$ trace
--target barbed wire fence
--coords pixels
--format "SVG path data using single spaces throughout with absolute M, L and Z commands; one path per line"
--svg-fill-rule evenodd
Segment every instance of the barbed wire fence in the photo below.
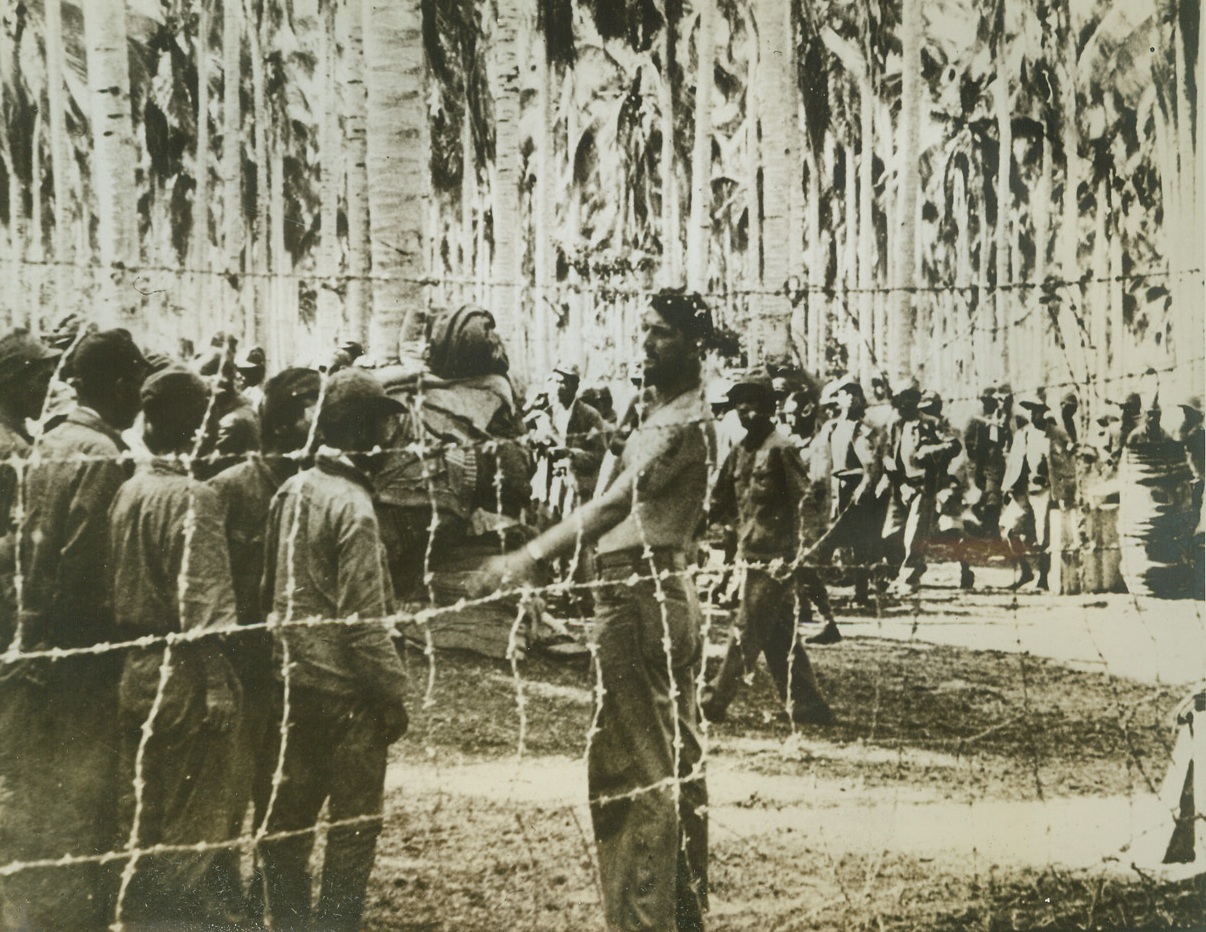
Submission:
M 708 577 L 715 567 L 670 569 L 657 566 L 646 529 L 636 521 L 646 568 L 620 583 L 610 580 L 574 580 L 570 574 L 549 584 L 530 583 L 507 585 L 487 595 L 443 604 L 435 586 L 433 543 L 442 508 L 431 473 L 425 473 L 431 518 L 424 551 L 422 579 L 429 604 L 373 618 L 296 618 L 290 608 L 283 617 L 271 616 L 258 625 L 244 625 L 144 636 L 81 647 L 32 646 L 22 628 L 25 579 L 18 547 L 14 581 L 18 623 L 13 640 L 0 659 L 0 667 L 12 670 L 39 660 L 57 664 L 76 656 L 122 655 L 134 649 L 162 649 L 162 659 L 154 699 L 140 733 L 135 765 L 133 822 L 128 839 L 100 853 L 65 852 L 59 856 L 26 860 L 2 859 L 0 879 L 30 871 L 88 864 L 121 866 L 121 883 L 115 906 L 114 928 L 125 928 L 127 891 L 142 861 L 161 855 L 236 851 L 251 859 L 268 843 L 313 834 L 322 839 L 332 830 L 368 825 L 381 816 L 320 820 L 315 826 L 291 831 L 267 830 L 285 775 L 285 758 L 290 739 L 291 681 L 290 632 L 329 626 L 380 626 L 396 641 L 403 640 L 405 630 L 417 630 L 427 669 L 422 699 L 412 716 L 417 719 L 437 704 L 436 687 L 442 660 L 431 633 L 434 623 L 470 609 L 515 603 L 516 609 L 507 637 L 506 660 L 513 690 L 516 719 L 514 788 L 525 765 L 534 768 L 527 742 L 532 714 L 522 660 L 538 602 L 549 596 L 585 595 L 615 585 L 651 585 L 659 611 L 671 706 L 679 700 L 671 621 L 666 605 L 665 583 L 673 576 L 699 580 L 704 607 L 703 642 L 708 643 L 718 615 L 711 596 L 718 584 Z M 176 651 L 180 646 L 260 630 L 281 644 L 279 745 L 266 814 L 233 837 L 182 844 L 145 844 L 141 836 L 146 779 L 142 766 L 171 680 L 176 673 Z M 987 739 L 993 728 L 1008 729 L 1020 723 L 1037 800 L 1046 801 L 1052 782 L 1043 776 L 1052 751 L 1042 740 L 1040 725 L 1049 711 L 1032 699 L 1032 680 L 1040 674 L 1039 661 L 1028 652 L 1021 625 L 1031 606 L 1015 590 L 1005 606 L 1018 650 L 1011 652 L 1022 689 L 1021 711 L 959 741 L 959 752 Z M 1113 678 L 1106 680 L 1114 695 L 1109 721 L 1126 749 L 1127 785 L 1132 791 L 1154 793 L 1159 789 L 1161 762 L 1151 762 L 1145 745 L 1134 731 L 1140 705 L 1122 695 Z M 883 882 L 881 871 L 892 847 L 884 843 L 868 863 L 860 891 L 851 881 L 830 838 L 823 835 L 820 843 L 843 902 L 855 917 L 883 921 L 883 899 L 874 895 Z M 708 765 L 727 750 L 714 751 L 711 725 L 702 720 L 699 760 L 689 760 L 678 717 L 673 718 L 671 773 L 663 781 L 634 789 L 627 798 L 668 791 L 677 810 L 684 786 L 701 780 Z M 908 621 L 907 645 L 924 644 L 938 609 L 929 590 L 922 589 L 886 610 L 886 601 L 876 605 L 878 629 Z M 1201 357 L 1181 357 L 1161 368 L 1146 366 L 1133 371 L 1095 375 L 1091 380 L 1017 386 L 1017 391 L 1079 389 L 1114 398 L 1114 388 L 1202 363 Z M 725 841 L 790 878 L 798 871 L 790 851 L 763 852 L 759 837 L 719 822 Z M 28 471 L 43 465 L 38 448 L 42 430 L 36 430 L 33 454 L 9 460 L 17 478 L 14 520 L 20 536 L 25 533 L 25 488 Z M 772 563 L 746 559 L 729 561 L 737 573 L 759 570 L 780 574 L 802 567 L 826 571 L 828 563 L 813 560 L 816 545 L 799 558 Z M 907 805 L 907 787 L 912 773 L 906 740 L 896 738 L 898 756 L 889 809 L 900 813 Z M 438 442 L 421 431 L 411 443 L 394 450 L 433 463 L 460 445 L 456 442 Z M 604 689 L 603 669 L 596 661 L 591 686 L 595 709 L 582 739 L 584 762 L 599 732 Z M 785 757 L 804 754 L 809 743 L 820 739 L 791 721 L 790 691 L 783 706 L 789 730 L 778 751 Z M 1161 637 L 1153 603 L 1133 594 L 1128 600 L 1146 638 L 1156 643 Z M 866 713 L 872 722 L 890 721 L 890 711 L 880 700 L 889 691 L 887 672 L 876 669 L 871 676 L 874 699 Z M 1089 642 L 1093 644 L 1104 673 L 1112 673 L 1108 654 L 1098 645 L 1089 610 L 1073 604 Z M 193 507 L 183 529 L 185 562 L 176 596 L 182 606 L 188 596 L 188 566 L 194 515 Z M 1081 282 L 1014 283 L 999 286 L 1008 290 L 1046 289 L 1083 286 Z M 793 647 L 802 641 L 804 613 L 799 592 L 794 595 Z M 503 512 L 503 470 L 496 457 L 492 484 L 497 511 Z M 581 823 L 577 824 L 596 890 L 600 890 L 597 866 Z M 700 663 L 693 673 L 696 706 L 707 683 L 708 665 Z M 710 418 L 673 425 L 673 431 L 698 430 L 705 435 L 714 427 Z M 299 523 L 290 524 L 288 573 L 293 573 Z M 1120 550 L 1120 544 L 1081 543 L 1084 554 Z M 199 460 L 196 448 L 192 455 L 175 458 L 192 477 Z M 626 293 L 608 289 L 639 304 L 654 289 L 634 289 Z M 979 396 L 971 391 L 950 393 L 946 403 L 972 402 Z M 413 283 L 436 289 L 456 283 L 446 279 L 418 279 Z M 539 861 L 521 817 L 517 816 L 530 860 Z M 873 761 L 869 742 L 853 755 L 856 763 Z M 727 301 L 743 295 L 786 293 L 747 290 L 715 296 Z M 935 356 L 967 335 L 962 333 L 931 349 Z M 580 555 L 589 545 L 579 524 L 575 549 Z M 916 292 L 962 291 L 979 286 L 912 289 Z M 327 377 L 324 373 L 314 425 L 325 402 Z M 905 685 L 923 683 L 924 672 L 906 673 Z M 144 273 L 180 274 L 179 269 L 143 269 Z M 286 587 L 291 600 L 299 581 L 291 577 Z M 490 444 L 474 444 L 474 453 L 491 452 Z M 123 462 L 140 468 L 146 465 L 127 455 Z M 1203 628 L 1200 604 L 1195 608 L 1198 627 Z M 811 908 L 823 912 L 833 904 L 825 902 Z M 789 659 L 788 682 L 792 682 L 794 660 Z M 86 463 L 87 456 L 72 456 L 72 463 Z M 707 465 L 713 476 L 718 465 L 714 458 Z M 599 805 L 620 797 L 594 799 Z M 423 405 L 421 384 L 415 403 Z M 588 645 L 597 662 L 597 644 Z M 190 274 L 220 274 L 190 269 Z M 818 289 L 829 295 L 840 289 Z M 411 754 L 404 741 L 402 755 Z M 1140 281 L 1150 276 L 1126 276 Z

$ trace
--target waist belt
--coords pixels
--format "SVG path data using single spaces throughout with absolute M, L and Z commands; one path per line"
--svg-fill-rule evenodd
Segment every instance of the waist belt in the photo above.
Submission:
M 686 552 L 678 548 L 662 547 L 652 547 L 652 558 L 648 556 L 643 548 L 636 547 L 597 555 L 596 561 L 599 572 L 619 569 L 640 573 L 649 572 L 651 558 L 654 569 L 661 570 L 667 569 L 675 571 L 685 570 L 689 564 Z

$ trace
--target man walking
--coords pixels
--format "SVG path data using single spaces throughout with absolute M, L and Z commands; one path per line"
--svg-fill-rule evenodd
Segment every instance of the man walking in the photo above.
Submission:
M 189 458 L 200 445 L 202 427 L 210 402 L 210 388 L 198 374 L 174 364 L 148 378 L 142 389 L 145 444 L 155 459 L 121 488 L 111 508 L 110 567 L 116 626 L 122 640 L 209 632 L 233 628 L 237 617 L 220 500 L 212 489 L 189 474 Z M 158 845 L 193 845 L 226 841 L 233 742 L 239 713 L 240 686 L 215 634 L 186 641 L 125 649 L 120 688 L 120 825 L 134 851 Z M 127 865 L 124 897 L 118 901 L 118 920 L 140 923 L 219 925 L 233 918 L 238 905 L 209 886 L 216 850 L 140 853 Z
M 287 479 L 272 502 L 265 549 L 264 600 L 273 604 L 276 640 L 275 668 L 283 678 L 287 731 L 276 798 L 266 817 L 268 838 L 262 846 L 268 909 L 274 929 L 310 928 L 311 880 L 308 869 L 319 812 L 326 803 L 330 819 L 319 901 L 313 916 L 314 928 L 358 930 L 382 821 L 387 747 L 407 731 L 403 667 L 386 623 L 392 600 L 386 557 L 373 504 L 371 476 L 379 461 L 378 447 L 387 439 L 390 418 L 405 406 L 387 396 L 383 385 L 364 369 L 347 368 L 330 377 L 316 425 L 322 444 L 313 467 Z
M 725 659 L 716 676 L 705 689 L 701 708 L 709 721 L 721 722 L 743 679 L 762 653 L 792 722 L 799 724 L 831 724 L 833 715 L 821 693 L 807 655 L 797 635 L 797 618 L 809 608 L 806 596 L 796 593 L 795 580 L 806 582 L 813 572 L 801 515 L 810 483 L 798 451 L 774 423 L 775 400 L 770 380 L 756 378 L 736 384 L 728 395 L 747 433 L 724 461 L 714 492 L 710 521 L 727 521 L 737 528 L 737 559 L 745 565 L 742 592 Z
M 597 542 L 599 576 L 593 650 L 600 702 L 588 754 L 588 782 L 607 922 L 624 930 L 700 929 L 707 902 L 706 784 L 702 768 L 696 686 L 702 660 L 701 611 L 690 570 L 696 559 L 696 534 L 702 524 L 716 440 L 701 383 L 701 348 L 714 336 L 710 312 L 700 296 L 667 289 L 654 296 L 642 320 L 645 384 L 651 391 L 638 425 L 628 438 L 612 474 L 602 478 L 594 499 L 521 549 L 487 562 L 470 588 L 479 595 L 535 575 L 540 564 L 572 552 L 579 542 Z
M 90 648 L 112 641 L 115 635 L 107 569 L 110 506 L 130 471 L 120 433 L 134 424 L 147 363 L 126 330 L 111 330 L 84 336 L 68 361 L 66 374 L 75 388 L 77 405 L 38 442 L 26 478 L 23 519 L 18 527 L 18 568 L 23 580 L 16 638 L 22 652 Z M 73 654 L 53 661 L 44 656 L 18 660 L 6 674 L 5 715 L 21 735 L 4 826 L 15 860 L 95 854 L 112 850 L 115 842 L 118 683 L 120 656 L 114 652 Z M 6 928 L 93 928 L 107 925 L 115 889 L 111 870 L 93 862 L 66 867 L 29 869 L 7 878 L 4 924 Z

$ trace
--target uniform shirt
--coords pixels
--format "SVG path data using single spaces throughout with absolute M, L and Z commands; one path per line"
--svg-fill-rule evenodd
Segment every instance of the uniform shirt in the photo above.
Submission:
M 873 491 L 878 480 L 877 431 L 861 419 L 854 419 L 840 416 L 826 424 L 824 429 L 829 462 L 833 471 L 832 480 L 832 507 L 834 516 L 847 507 L 853 499 L 865 490 Z
M 0 650 L 7 648 L 13 635 L 16 622 L 15 563 L 15 511 L 20 492 L 19 483 L 23 472 L 18 461 L 27 458 L 30 450 L 30 441 L 22 422 L 12 422 L 0 415 Z
M 732 522 L 736 526 L 739 557 L 763 560 L 780 558 L 791 560 L 802 551 L 801 512 L 808 505 L 814 506 L 811 483 L 800 452 L 780 430 L 774 428 L 759 443 L 751 444 L 748 438 L 733 448 L 722 466 L 714 492 L 712 519 Z
M 392 598 L 385 554 L 368 478 L 335 451 L 323 450 L 314 467 L 286 480 L 272 501 L 267 532 L 262 597 L 285 627 L 277 631 L 276 659 L 283 662 L 287 643 L 292 684 L 341 696 L 363 696 L 372 701 L 401 701 L 405 671 L 382 618 L 390 612 Z M 290 627 L 290 623 L 322 619 L 328 623 Z M 364 623 L 344 624 L 355 615 Z
M 1049 482 L 1047 458 L 1050 450 L 1050 442 L 1045 430 L 1028 423 L 1016 431 L 1008 456 L 1002 486 L 1006 491 L 1021 492 L 1040 492 L 1048 488 Z
M 223 506 L 225 531 L 229 550 L 238 620 L 242 625 L 263 623 L 272 605 L 262 605 L 260 589 L 263 575 L 265 538 L 272 499 L 288 476 L 289 471 L 281 461 L 270 462 L 255 453 L 249 459 L 228 468 L 209 481 Z
M 20 529 L 20 560 L 24 579 L 22 609 L 25 645 L 32 646 L 84 647 L 112 639 L 112 612 L 108 597 L 106 563 L 109 540 L 109 509 L 128 474 L 129 465 L 120 460 L 126 447 L 118 433 L 90 409 L 77 406 L 66 419 L 42 437 L 26 477 L 25 518 Z
M 110 513 L 110 548 L 113 583 L 113 610 L 118 631 L 127 638 L 230 627 L 237 621 L 222 503 L 213 489 L 187 474 L 178 464 L 156 459 L 147 470 L 136 475 L 119 489 Z

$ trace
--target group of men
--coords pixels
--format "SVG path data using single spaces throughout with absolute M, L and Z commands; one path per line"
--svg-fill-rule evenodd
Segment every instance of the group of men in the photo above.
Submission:
M 5 801 L 0 829 L 3 925 L 18 928 L 93 928 L 112 924 L 221 926 L 268 919 L 274 927 L 357 928 L 382 822 L 387 747 L 408 731 L 403 662 L 394 636 L 399 607 L 423 597 L 445 607 L 425 623 L 431 644 L 461 646 L 463 620 L 513 650 L 521 593 L 559 573 L 590 580 L 591 648 L 599 690 L 588 754 L 588 782 L 607 922 L 622 929 L 700 929 L 707 904 L 707 792 L 700 744 L 703 719 L 718 723 L 759 656 L 764 656 L 790 723 L 824 727 L 835 720 L 798 632 L 815 608 L 823 624 L 811 643 L 840 641 L 822 570 L 839 555 L 862 601 L 888 575 L 905 591 L 919 585 L 938 526 L 962 480 L 978 533 L 1017 542 L 1018 584 L 1028 583 L 1048 507 L 1075 498 L 1064 460 L 1076 447 L 1075 398 L 1063 398 L 1058 420 L 1039 396 L 1013 401 L 1007 386 L 991 390 L 960 440 L 943 417 L 941 400 L 909 381 L 890 386 L 891 417 L 876 417 L 857 378 L 842 377 L 821 388 L 786 387 L 758 372 L 737 382 L 726 399 L 741 432 L 721 458 L 701 363 L 716 333 L 700 296 L 668 289 L 652 297 L 642 321 L 643 377 L 622 418 L 602 391 L 587 400 L 576 368 L 560 366 L 550 396 L 521 407 L 492 314 L 471 304 L 432 318 L 424 373 L 354 366 L 360 347 L 346 346 L 330 366 L 267 372 L 262 352 L 237 359 L 228 340 L 188 363 L 141 352 L 126 330 L 87 332 L 62 345 L 17 330 L 0 340 L 0 773 Z M 701 533 L 726 528 L 741 591 L 724 661 L 702 689 L 701 607 L 695 585 Z M 309 863 L 322 808 L 329 824 L 319 899 L 312 904 Z M 254 852 L 255 876 L 241 876 L 243 852 Z M 1122 428 L 1141 428 L 1128 400 Z
M 0 432 L 7 456 L 2 477 L 4 669 L 0 675 L 0 772 L 5 798 L 0 837 L 4 863 L 18 866 L 2 883 L 5 928 L 102 928 L 117 920 L 134 927 L 221 927 L 246 921 L 249 902 L 270 914 L 275 927 L 358 928 L 380 822 L 387 746 L 407 731 L 403 663 L 384 622 L 394 608 L 371 490 L 375 453 L 400 405 L 369 372 L 349 367 L 324 379 L 316 369 L 287 368 L 266 381 L 250 435 L 257 449 L 223 471 L 221 445 L 241 419 L 220 365 L 189 365 L 144 355 L 124 329 L 83 334 L 65 354 L 21 330 L 0 339 Z M 319 812 L 326 804 L 330 823 L 319 902 L 311 908 L 309 859 Z M 242 886 L 239 845 L 250 808 L 262 875 L 247 894 Z M 70 410 L 43 420 L 43 407 L 52 378 L 74 388 Z

